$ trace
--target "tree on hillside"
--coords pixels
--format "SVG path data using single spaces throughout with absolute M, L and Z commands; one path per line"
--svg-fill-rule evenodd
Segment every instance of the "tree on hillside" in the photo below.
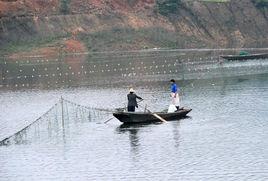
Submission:
M 267 8 L 268 6 L 268 0 L 252 0 L 252 1 L 257 8 Z
M 178 12 L 179 8 L 180 7 L 182 3 L 181 0 L 158 0 L 156 1 L 157 7 L 157 9 L 159 13 L 165 16 L 167 16 L 171 14 L 176 14 Z
M 64 14 L 68 14 L 70 11 L 70 1 L 72 0 L 60 0 L 60 12 Z

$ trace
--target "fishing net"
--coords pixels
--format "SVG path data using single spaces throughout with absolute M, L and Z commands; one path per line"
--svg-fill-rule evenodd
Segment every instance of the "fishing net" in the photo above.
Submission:
M 59 140 L 64 139 L 65 136 L 70 130 L 75 128 L 83 123 L 88 122 L 95 122 L 106 119 L 109 115 L 109 110 L 101 109 L 80 105 L 71 101 L 62 98 L 45 113 L 29 125 L 12 135 L 6 138 L 0 142 L 0 146 L 6 145 L 17 144 L 24 144 L 36 142 L 44 142 L 54 140 Z

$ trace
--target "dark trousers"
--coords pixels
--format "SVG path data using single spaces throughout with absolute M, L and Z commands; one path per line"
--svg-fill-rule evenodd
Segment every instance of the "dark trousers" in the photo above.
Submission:
M 127 107 L 128 111 L 129 112 L 135 112 L 135 106 L 129 106 Z

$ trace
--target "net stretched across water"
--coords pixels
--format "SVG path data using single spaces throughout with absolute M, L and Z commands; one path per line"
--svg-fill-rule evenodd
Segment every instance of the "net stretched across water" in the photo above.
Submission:
M 109 110 L 91 107 L 80 105 L 74 102 L 62 98 L 45 113 L 37 119 L 27 126 L 12 135 L 7 137 L 0 141 L 0 145 L 20 144 L 52 140 L 57 140 L 64 139 L 66 133 L 72 129 L 74 129 L 82 123 L 89 122 L 93 122 L 99 120 L 103 120 L 109 116 Z

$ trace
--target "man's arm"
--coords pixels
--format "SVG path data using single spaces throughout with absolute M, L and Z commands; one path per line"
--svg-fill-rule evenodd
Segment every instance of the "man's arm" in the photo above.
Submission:
M 140 99 L 141 101 L 142 99 L 142 98 L 136 95 L 136 98 Z

